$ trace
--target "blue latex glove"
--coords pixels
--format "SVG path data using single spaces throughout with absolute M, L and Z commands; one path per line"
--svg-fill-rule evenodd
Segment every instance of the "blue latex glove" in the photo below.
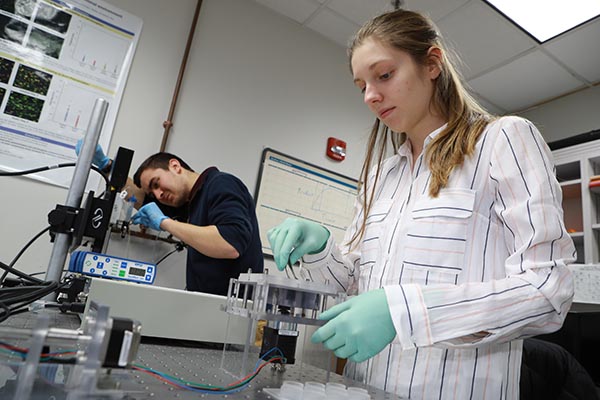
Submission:
M 395 337 L 396 333 L 389 311 L 387 300 L 384 289 L 378 289 L 363 293 L 331 308 L 320 315 L 319 319 L 330 320 L 326 324 L 317 330 L 312 336 L 311 341 L 315 343 L 323 343 L 326 348 L 333 350 L 336 356 L 340 358 L 347 358 L 355 362 L 362 362 L 376 355 L 388 345 Z
M 148 227 L 152 229 L 160 231 L 161 230 L 160 226 L 162 221 L 169 218 L 165 216 L 156 203 L 152 202 L 147 204 L 140 208 L 136 214 L 132 218 L 132 224 L 140 224 Z
M 325 228 L 317 223 L 301 219 L 293 218 L 288 218 L 284 222 L 268 231 L 267 236 L 271 246 L 276 264 L 279 270 L 283 271 L 288 263 L 295 264 L 304 254 L 314 254 L 322 251 L 329 237 L 329 231 Z
M 104 170 L 110 161 L 110 158 L 105 155 L 103 150 L 101 146 L 97 144 L 92 160 L 92 164 L 98 167 L 99 169 Z M 81 138 L 77 141 L 75 150 L 78 157 L 79 156 L 83 142 L 84 138 Z

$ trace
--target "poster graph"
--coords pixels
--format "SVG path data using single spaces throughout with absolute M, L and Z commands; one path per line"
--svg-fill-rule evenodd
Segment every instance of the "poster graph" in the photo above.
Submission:
M 109 105 L 99 142 L 107 150 L 126 81 L 142 26 L 141 19 L 101 0 L 1 0 L 0 5 L 0 169 L 16 171 L 76 161 L 75 144 L 86 132 L 96 99 L 103 98 Z M 61 169 L 28 176 L 61 186 L 69 186 L 73 169 Z M 92 173 L 88 188 L 95 188 L 99 178 Z

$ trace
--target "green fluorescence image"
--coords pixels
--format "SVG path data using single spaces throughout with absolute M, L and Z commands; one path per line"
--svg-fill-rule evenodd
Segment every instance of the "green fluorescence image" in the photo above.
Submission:
M 20 118 L 35 122 L 38 122 L 44 104 L 43 100 L 15 92 L 11 92 L 8 99 L 4 113 L 10 115 Z
M 4 96 L 6 92 L 6 90 L 2 88 L 0 88 L 0 104 L 3 100 Z
M 47 94 L 52 79 L 52 75 L 33 68 L 21 65 L 18 70 L 14 82 L 14 86 L 43 95 Z
M 12 61 L 4 58 L 0 58 L 0 83 L 8 83 L 15 63 Z

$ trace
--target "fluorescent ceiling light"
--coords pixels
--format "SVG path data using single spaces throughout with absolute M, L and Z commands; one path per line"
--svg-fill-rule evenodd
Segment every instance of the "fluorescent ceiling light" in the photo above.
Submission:
M 573 28 L 583 23 L 600 15 L 600 1 L 594 0 L 571 0 L 567 1 L 549 0 L 485 0 L 526 31 L 540 42 L 544 42 Z

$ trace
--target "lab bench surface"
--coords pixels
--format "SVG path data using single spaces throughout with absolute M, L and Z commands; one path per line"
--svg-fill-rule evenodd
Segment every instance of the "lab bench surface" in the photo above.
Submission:
M 280 388 L 285 380 L 305 382 L 312 381 L 324 383 L 328 381 L 341 383 L 348 387 L 357 386 L 367 389 L 372 399 L 402 399 L 397 396 L 362 384 L 331 372 L 327 381 L 327 370 L 305 365 L 287 365 L 284 371 L 275 370 L 268 366 L 262 369 L 254 379 L 241 391 L 228 394 L 206 394 L 177 388 L 145 372 L 134 369 L 116 369 L 109 371 L 103 368 L 98 383 L 104 388 L 115 388 L 120 390 L 126 395 L 120 398 L 131 400 L 144 399 L 179 400 L 205 398 L 210 399 L 242 399 L 246 400 L 275 398 L 265 391 L 266 388 Z M 176 378 L 204 385 L 226 386 L 237 380 L 234 376 L 220 368 L 224 351 L 216 346 L 208 346 L 214 348 L 206 348 L 160 344 L 153 341 L 149 343 L 143 340 L 139 348 L 135 364 L 143 366 Z M 44 379 L 34 385 L 31 399 L 40 400 L 66 398 L 64 392 Z M 72 315 L 51 312 L 51 326 L 69 329 L 79 329 L 79 319 Z M 36 315 L 28 313 L 12 316 L 1 324 L 21 328 L 32 328 Z M 0 398 L 4 398 L 2 393 L 15 377 L 8 378 L 5 373 L 15 371 L 7 367 L 6 360 L 0 357 Z M 26 342 L 10 343 L 26 348 Z

